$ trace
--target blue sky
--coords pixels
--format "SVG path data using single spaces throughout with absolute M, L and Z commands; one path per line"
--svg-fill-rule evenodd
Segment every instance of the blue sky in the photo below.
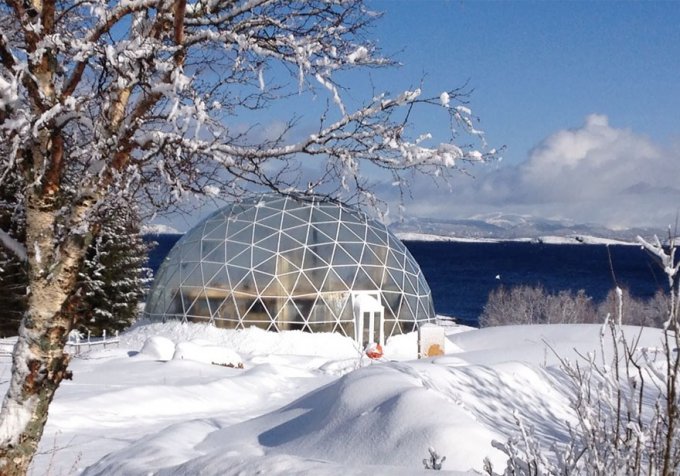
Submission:
M 475 170 L 476 179 L 455 180 L 453 193 L 430 193 L 428 185 L 414 186 L 415 200 L 407 206 L 407 214 L 459 218 L 481 214 L 518 213 L 581 223 L 598 223 L 618 228 L 640 225 L 664 227 L 674 222 L 680 206 L 680 120 L 680 2 L 545 2 L 371 1 L 367 5 L 384 13 L 374 32 L 381 49 L 403 63 L 397 71 L 383 71 L 374 75 L 378 84 L 389 84 L 391 89 L 418 85 L 422 78 L 428 95 L 467 82 L 475 89 L 469 101 L 491 146 L 506 146 L 501 163 Z M 416 117 L 418 130 L 442 130 L 447 126 L 424 117 Z
M 629 127 L 658 141 L 667 142 L 677 137 L 680 106 L 680 2 L 479 2 L 457 1 L 369 1 L 369 6 L 385 13 L 375 32 L 383 51 L 394 54 L 403 64 L 397 76 L 416 83 L 425 75 L 425 88 L 434 92 L 469 81 L 475 90 L 471 99 L 474 111 L 479 115 L 490 142 L 507 145 L 506 160 L 519 161 L 541 140 L 558 129 L 579 126 L 587 115 L 595 113 L 608 115 L 611 125 Z
M 422 85 L 425 96 L 438 96 L 440 92 L 468 83 L 474 90 L 469 103 L 491 148 L 504 146 L 502 161 L 470 170 L 475 178 L 464 176 L 454 178 L 451 189 L 433 190 L 430 180 L 418 180 L 413 186 L 413 200 L 406 203 L 405 215 L 440 218 L 466 218 L 504 213 L 536 216 L 576 223 L 594 223 L 616 228 L 639 226 L 665 227 L 675 222 L 680 206 L 680 2 L 527 2 L 367 0 L 368 8 L 385 13 L 376 23 L 370 37 L 384 54 L 398 60 L 402 66 L 343 76 L 347 101 L 361 103 L 372 96 L 371 86 L 393 94 Z M 313 131 L 318 125 L 317 111 L 327 100 L 320 95 L 277 105 L 260 119 L 263 134 L 275 132 L 293 113 L 301 119 L 299 134 Z M 412 133 L 431 132 L 439 140 L 447 141 L 449 124 L 442 115 L 412 114 Z M 389 185 L 377 183 L 377 189 L 388 201 L 396 196 Z M 192 225 L 186 216 L 174 222 L 180 229 Z M 252 117 L 240 117 L 244 129 L 252 126 Z M 207 206 L 203 215 L 215 207 Z

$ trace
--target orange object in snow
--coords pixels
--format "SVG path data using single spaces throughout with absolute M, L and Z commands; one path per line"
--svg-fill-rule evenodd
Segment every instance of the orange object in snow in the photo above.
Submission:
M 383 350 L 381 345 L 379 344 L 370 344 L 367 348 L 365 354 L 371 359 L 378 359 L 382 358 L 383 354 Z

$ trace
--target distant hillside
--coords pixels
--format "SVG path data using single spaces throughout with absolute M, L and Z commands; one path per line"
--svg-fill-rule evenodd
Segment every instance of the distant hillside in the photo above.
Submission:
M 485 241 L 526 240 L 549 242 L 561 242 L 560 237 L 565 242 L 599 243 L 616 242 L 635 242 L 638 235 L 648 237 L 655 234 L 664 234 L 663 230 L 647 228 L 635 228 L 620 230 L 613 230 L 599 225 L 589 224 L 577 224 L 520 215 L 505 215 L 497 212 L 497 214 L 481 215 L 463 219 L 409 218 L 391 224 L 390 229 L 403 239 L 415 239 L 432 240 L 443 239 Z

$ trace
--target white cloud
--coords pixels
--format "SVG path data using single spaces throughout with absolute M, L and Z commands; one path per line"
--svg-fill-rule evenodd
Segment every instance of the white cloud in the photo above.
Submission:
M 427 192 L 430 185 L 417 184 L 414 193 L 418 200 L 408 206 L 408 212 L 421 216 L 431 216 L 463 218 L 480 213 L 497 212 L 525 214 L 547 218 L 553 218 L 583 223 L 596 223 L 615 228 L 638 226 L 664 227 L 674 223 L 680 207 L 680 150 L 665 148 L 630 130 L 612 127 L 606 116 L 593 114 L 587 117 L 583 125 L 577 128 L 560 130 L 550 135 L 531 150 L 526 160 L 515 166 L 504 163 L 484 169 L 476 168 L 477 179 L 455 180 L 452 194 Z

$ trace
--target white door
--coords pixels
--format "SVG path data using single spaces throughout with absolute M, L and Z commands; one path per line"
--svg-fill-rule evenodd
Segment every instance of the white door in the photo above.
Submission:
M 377 343 L 384 346 L 384 308 L 380 303 L 380 291 L 356 291 L 352 293 L 353 307 L 355 322 L 355 339 L 361 348 L 371 343 Z

